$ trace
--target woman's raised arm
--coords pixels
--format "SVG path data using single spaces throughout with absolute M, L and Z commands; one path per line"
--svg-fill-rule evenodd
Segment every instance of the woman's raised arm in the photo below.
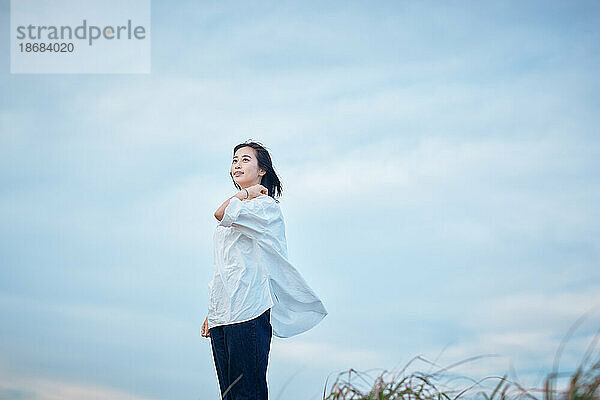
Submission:
M 236 197 L 241 200 L 245 199 L 246 194 L 245 190 L 242 190 L 237 193 L 229 198 L 215 211 L 214 215 L 217 220 L 220 221 L 222 220 L 226 208 L 229 204 L 230 200 L 234 197 Z
M 215 211 L 214 215 L 217 220 L 221 221 L 224 215 L 226 209 L 229 204 L 230 200 L 234 197 L 236 197 L 240 200 L 248 200 L 256 197 L 261 194 L 268 194 L 268 189 L 260 184 L 256 184 L 248 188 L 247 187 L 248 193 L 247 195 L 246 190 L 242 189 L 234 195 L 229 198 Z M 248 195 L 248 198 L 245 196 Z

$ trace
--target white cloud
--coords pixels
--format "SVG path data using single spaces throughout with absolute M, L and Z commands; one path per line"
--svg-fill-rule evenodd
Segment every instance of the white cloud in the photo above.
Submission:
M 558 333 L 566 332 L 569 326 L 586 313 L 589 313 L 588 320 L 600 323 L 600 285 L 593 285 L 575 290 L 557 289 L 555 291 L 514 293 L 506 295 L 484 299 L 476 303 L 473 316 L 469 321 L 468 325 L 469 329 L 477 329 L 480 325 L 492 330 L 509 330 L 526 329 L 532 326 L 542 331 Z
M 591 198 L 584 195 L 597 192 L 596 188 L 573 186 L 568 194 L 560 192 L 569 183 L 560 173 L 586 173 L 593 165 L 597 150 L 582 142 L 565 140 L 548 137 L 543 139 L 511 138 L 484 138 L 458 141 L 439 136 L 423 139 L 414 144 L 408 139 L 400 138 L 372 142 L 358 148 L 341 149 L 329 158 L 295 165 L 284 165 L 282 175 L 287 178 L 288 200 L 295 205 L 318 207 L 321 202 L 335 203 L 336 207 L 349 210 L 364 206 L 413 207 L 437 205 L 441 206 L 463 204 L 474 212 L 487 211 L 484 207 L 495 208 L 522 207 L 513 211 L 522 213 L 504 224 L 515 223 L 514 229 L 531 229 L 532 225 L 520 218 L 534 218 L 553 219 L 564 228 L 583 223 L 590 224 Z M 554 179 L 562 186 L 538 187 L 537 179 L 547 179 L 554 174 L 559 174 Z
M 450 371 L 473 377 L 508 373 L 511 366 L 520 372 L 518 376 L 524 384 L 539 388 L 545 375 L 551 371 L 557 351 L 568 330 L 583 314 L 588 313 L 586 318 L 567 342 L 559 360 L 559 371 L 572 373 L 581 361 L 596 332 L 600 323 L 600 287 L 593 286 L 583 289 L 553 293 L 519 293 L 487 299 L 481 299 L 476 303 L 472 312 L 467 312 L 461 324 L 472 334 L 460 342 L 452 344 L 445 349 L 437 364 L 445 366 L 480 355 L 494 355 L 460 365 Z
M 23 377 L 16 377 L 6 378 L 6 376 L 0 380 L 0 389 L 5 393 L 16 393 L 18 398 L 41 400 L 80 400 L 84 399 L 88 400 L 150 400 L 150 398 L 132 394 L 125 391 L 105 386 L 54 379 L 33 377 L 29 378 Z
M 333 367 L 340 366 L 344 367 L 349 365 L 353 366 L 369 364 L 381 364 L 383 357 L 379 352 L 372 350 L 358 347 L 354 348 L 343 347 L 338 345 L 329 343 L 312 341 L 308 342 L 297 340 L 272 340 L 272 351 L 273 357 L 279 358 L 291 361 L 304 363 L 310 366 L 322 366 Z

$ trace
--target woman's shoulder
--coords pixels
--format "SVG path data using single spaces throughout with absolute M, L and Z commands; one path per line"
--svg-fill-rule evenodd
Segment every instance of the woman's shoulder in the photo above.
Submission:
M 270 204 L 279 206 L 279 203 L 272 197 L 268 195 L 263 194 L 259 196 L 258 196 L 253 199 L 251 199 L 264 204 Z
M 244 204 L 244 209 L 251 211 L 259 212 L 259 210 L 270 210 L 268 211 L 276 210 L 280 212 L 279 202 L 272 197 L 271 196 L 262 194 L 256 197 L 246 200 L 241 201 L 242 204 Z
M 281 215 L 281 210 L 279 202 L 271 196 L 262 194 L 251 200 L 256 201 L 257 205 L 270 214 L 274 214 Z

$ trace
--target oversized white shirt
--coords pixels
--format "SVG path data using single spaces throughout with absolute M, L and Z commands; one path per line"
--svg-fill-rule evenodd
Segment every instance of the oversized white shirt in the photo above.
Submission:
M 231 198 L 222 218 L 214 231 L 214 277 L 209 283 L 208 328 L 251 320 L 271 308 L 270 317 L 274 335 L 278 337 L 290 337 L 306 331 L 318 324 L 328 314 L 321 300 L 309 286 L 293 265 L 288 262 L 284 220 L 279 204 L 269 195 L 261 195 L 252 199 L 242 201 L 235 197 Z

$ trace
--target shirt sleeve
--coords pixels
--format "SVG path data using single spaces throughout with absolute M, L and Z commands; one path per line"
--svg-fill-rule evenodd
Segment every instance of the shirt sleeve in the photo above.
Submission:
M 235 227 L 244 234 L 253 238 L 261 239 L 270 231 L 272 223 L 279 218 L 279 208 L 273 203 L 269 203 L 253 201 L 242 201 L 236 197 L 232 197 L 229 202 L 226 208 L 222 219 L 218 225 L 229 227 Z

